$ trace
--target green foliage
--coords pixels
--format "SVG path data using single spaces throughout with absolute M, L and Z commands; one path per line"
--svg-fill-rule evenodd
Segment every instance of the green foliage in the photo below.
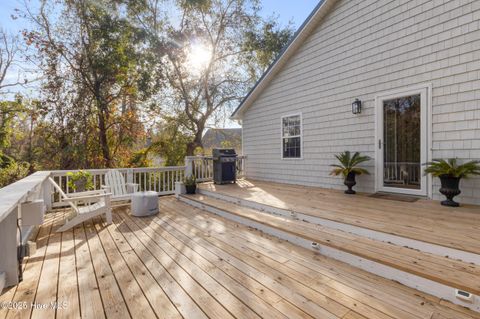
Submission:
M 192 186 L 197 184 L 196 177 L 193 175 L 192 175 L 188 177 L 185 177 L 184 182 L 185 185 L 188 186 Z
M 452 177 L 463 178 L 467 178 L 473 175 L 480 175 L 480 161 L 470 161 L 463 164 L 459 164 L 456 158 L 451 158 L 446 160 L 444 159 L 435 159 L 431 162 L 426 163 L 427 167 L 425 170 L 425 174 L 432 174 L 432 176 L 438 177 L 444 175 Z
M 69 189 L 71 189 L 75 191 L 82 191 L 93 190 L 94 188 L 93 179 L 92 174 L 86 171 L 80 170 L 81 171 L 67 173 L 68 181 L 67 185 Z
M 29 164 L 24 162 L 18 163 L 13 161 L 7 166 L 0 168 L 0 188 L 1 188 L 17 181 L 27 176 L 29 172 Z
M 157 131 L 152 137 L 152 144 L 145 150 L 144 156 L 149 158 L 154 157 L 161 158 L 165 166 L 176 166 L 183 165 L 185 156 L 187 155 L 187 145 L 191 140 L 190 136 L 179 129 L 179 124 L 173 119 L 169 117 L 165 117 L 161 124 L 159 124 Z
M 252 76 L 257 77 L 261 75 L 270 65 L 286 45 L 292 37 L 294 33 L 290 23 L 287 27 L 281 28 L 275 18 L 271 17 L 257 28 L 257 27 L 247 32 L 244 37 L 243 49 L 251 53 L 246 58 L 247 65 L 249 66 L 249 71 Z
M 342 175 L 345 177 L 351 172 L 357 174 L 355 175 L 369 174 L 368 170 L 357 166 L 358 165 L 371 159 L 369 156 L 362 156 L 359 152 L 355 152 L 352 157 L 350 151 L 346 151 L 342 153 L 334 156 L 339 160 L 340 164 L 333 164 L 330 166 L 334 167 L 329 175 L 336 175 L 334 176 Z

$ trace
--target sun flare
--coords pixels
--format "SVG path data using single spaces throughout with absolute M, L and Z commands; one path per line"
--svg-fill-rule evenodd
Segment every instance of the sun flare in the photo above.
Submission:
M 210 48 L 202 44 L 193 44 L 190 49 L 188 53 L 188 59 L 187 61 L 188 67 L 192 69 L 195 73 L 199 73 L 203 71 L 207 67 L 211 60 L 212 56 L 212 52 Z

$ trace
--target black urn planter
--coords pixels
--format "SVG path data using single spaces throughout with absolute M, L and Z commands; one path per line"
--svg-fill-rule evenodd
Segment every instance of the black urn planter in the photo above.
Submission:
M 355 181 L 356 174 L 352 172 L 350 172 L 345 178 L 344 183 L 348 188 L 349 189 L 345 190 L 345 194 L 356 194 L 356 193 L 353 189 L 352 191 L 352 187 L 356 185 L 356 179 Z
M 188 194 L 195 194 L 196 192 L 196 187 L 198 187 L 194 184 L 195 185 L 185 185 L 187 195 Z
M 453 198 L 461 193 L 460 189 L 459 188 L 459 183 L 461 178 L 447 175 L 441 175 L 439 177 L 441 181 L 441 188 L 439 189 L 440 193 L 444 195 L 444 196 L 448 199 L 441 202 L 441 205 L 445 206 L 454 207 L 459 207 L 459 203 L 454 201 Z

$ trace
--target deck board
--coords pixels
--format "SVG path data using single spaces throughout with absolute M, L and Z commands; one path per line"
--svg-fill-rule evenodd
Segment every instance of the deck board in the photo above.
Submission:
M 375 318 L 446 318 L 465 319 L 480 318 L 480 315 L 398 284 L 249 228 L 188 206 L 171 197 L 161 197 L 160 202 L 161 215 L 141 219 L 130 216 L 126 207 L 115 211 L 112 225 L 106 226 L 102 218 L 97 218 L 68 232 L 58 234 L 53 231 L 61 224 L 64 212 L 50 213 L 38 233 L 38 249 L 35 255 L 26 259 L 24 281 L 0 296 L 0 302 L 12 300 L 38 302 L 48 302 L 55 294 L 58 302 L 67 301 L 67 307 L 56 311 L 36 309 L 14 310 L 0 309 L 0 318 L 11 317 L 28 318 L 36 316 L 54 318 L 104 317 L 181 318 L 343 318 L 352 319 Z
M 442 206 L 436 201 L 422 199 L 412 203 L 395 201 L 369 197 L 368 194 L 347 195 L 340 191 L 320 188 L 249 180 L 239 180 L 237 184 L 223 185 L 215 185 L 211 183 L 206 183 L 199 185 L 203 189 L 267 205 L 301 213 L 404 237 L 475 253 L 480 254 L 480 238 L 477 234 L 480 230 L 480 206 L 470 205 L 464 205 L 458 208 L 451 208 Z

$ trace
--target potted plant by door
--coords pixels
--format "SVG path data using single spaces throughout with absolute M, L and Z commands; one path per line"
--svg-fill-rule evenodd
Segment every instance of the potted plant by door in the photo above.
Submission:
M 189 194 L 195 194 L 196 192 L 196 183 L 197 185 L 196 179 L 194 175 L 192 175 L 190 176 L 185 178 L 184 184 L 186 189 L 186 193 Z
M 346 151 L 342 153 L 334 156 L 339 160 L 340 164 L 334 164 L 330 165 L 335 168 L 333 168 L 330 175 L 336 175 L 334 176 L 342 175 L 344 178 L 344 184 L 349 188 L 344 192 L 347 194 L 353 194 L 357 193 L 351 188 L 356 185 L 356 175 L 369 174 L 368 170 L 364 168 L 358 167 L 359 164 L 370 160 L 371 158 L 368 156 L 362 156 L 359 152 L 355 152 L 352 156 L 350 151 Z
M 461 178 L 467 178 L 473 175 L 480 175 L 480 161 L 472 161 L 459 165 L 456 158 L 451 158 L 449 159 L 438 159 L 431 161 L 433 162 L 426 163 L 427 167 L 425 170 L 425 174 L 430 174 L 435 177 L 439 177 L 441 182 L 441 187 L 438 191 L 446 197 L 446 200 L 442 201 L 440 205 L 452 207 L 458 207 L 459 203 L 454 201 L 453 198 L 461 193 L 459 186 Z

